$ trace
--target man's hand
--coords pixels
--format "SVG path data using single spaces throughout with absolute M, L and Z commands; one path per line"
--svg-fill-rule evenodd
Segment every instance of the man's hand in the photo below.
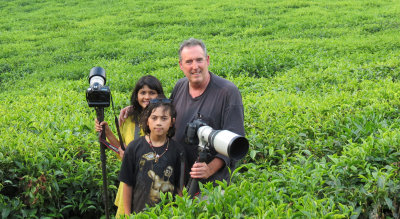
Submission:
M 190 176 L 193 178 L 207 179 L 208 178 L 214 174 L 223 167 L 224 167 L 225 164 L 223 160 L 219 158 L 214 158 L 211 162 L 207 164 L 204 162 L 194 163 L 194 164 L 191 169 Z
M 193 167 L 191 169 L 190 176 L 193 178 L 199 178 L 206 179 L 212 175 L 211 172 L 210 168 L 208 166 L 205 162 L 200 162 L 202 163 L 194 163 Z
M 122 109 L 121 110 L 119 116 L 119 125 L 121 125 L 125 120 L 127 118 L 130 111 L 131 109 L 132 111 L 132 106 L 128 106 Z

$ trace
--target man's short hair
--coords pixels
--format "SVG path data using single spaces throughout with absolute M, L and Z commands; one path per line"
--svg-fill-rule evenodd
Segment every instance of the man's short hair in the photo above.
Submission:
M 179 52 L 179 59 L 181 62 L 182 58 L 181 53 L 183 49 L 183 48 L 187 47 L 200 46 L 203 50 L 206 58 L 207 56 L 207 50 L 205 44 L 204 45 L 203 41 L 193 38 L 189 38 L 191 39 L 186 40 L 180 45 Z

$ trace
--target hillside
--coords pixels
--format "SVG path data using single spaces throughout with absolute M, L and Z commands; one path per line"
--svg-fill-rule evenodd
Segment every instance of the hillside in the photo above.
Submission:
M 160 79 L 168 95 L 178 79 L 184 77 L 178 66 L 178 50 L 180 42 L 191 37 L 202 39 L 206 43 L 211 62 L 209 69 L 214 73 L 230 80 L 238 86 L 244 102 L 246 136 L 250 142 L 250 151 L 233 174 L 231 186 L 222 183 L 217 189 L 205 184 L 202 192 L 209 197 L 208 201 L 191 200 L 186 196 L 170 202 L 171 198 L 165 197 L 163 203 L 137 216 L 163 217 L 224 218 L 369 218 L 399 218 L 399 178 L 400 134 L 399 127 L 400 81 L 400 2 L 393 0 L 340 1 L 306 0 L 192 1 L 169 0 L 161 1 L 50 0 L 9 0 L 0 2 L 0 100 L 0 209 L 2 218 L 46 217 L 83 218 L 99 217 L 104 215 L 99 147 L 94 129 L 95 111 L 87 105 L 85 97 L 90 69 L 95 66 L 104 67 L 117 111 L 128 104 L 134 82 L 143 75 L 150 74 Z M 109 199 L 113 201 L 117 188 L 117 176 L 120 163 L 111 152 L 107 151 Z M 109 108 L 105 112 L 106 121 L 113 121 L 113 111 Z M 110 211 L 113 216 L 116 209 L 112 207 Z

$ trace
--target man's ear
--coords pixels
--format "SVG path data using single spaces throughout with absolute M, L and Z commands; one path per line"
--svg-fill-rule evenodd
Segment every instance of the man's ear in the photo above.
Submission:
M 182 61 L 179 61 L 179 66 L 181 70 L 183 70 Z
M 175 118 L 172 118 L 172 121 L 170 127 L 172 127 L 175 123 Z

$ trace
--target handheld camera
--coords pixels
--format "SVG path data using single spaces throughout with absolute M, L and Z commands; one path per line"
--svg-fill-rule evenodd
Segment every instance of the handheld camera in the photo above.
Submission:
M 90 70 L 89 81 L 90 86 L 86 91 L 86 99 L 88 103 L 89 107 L 108 107 L 110 104 L 110 94 L 111 94 L 110 90 L 108 86 L 104 86 L 106 82 L 106 76 L 105 71 L 103 68 L 99 67 L 94 67 Z
M 244 157 L 247 153 L 249 149 L 249 145 L 248 140 L 244 137 L 230 131 L 226 130 L 215 130 L 200 119 L 198 119 L 188 124 L 185 133 L 185 142 L 188 144 L 197 145 L 203 149 L 214 150 L 219 153 L 236 160 L 239 160 Z

